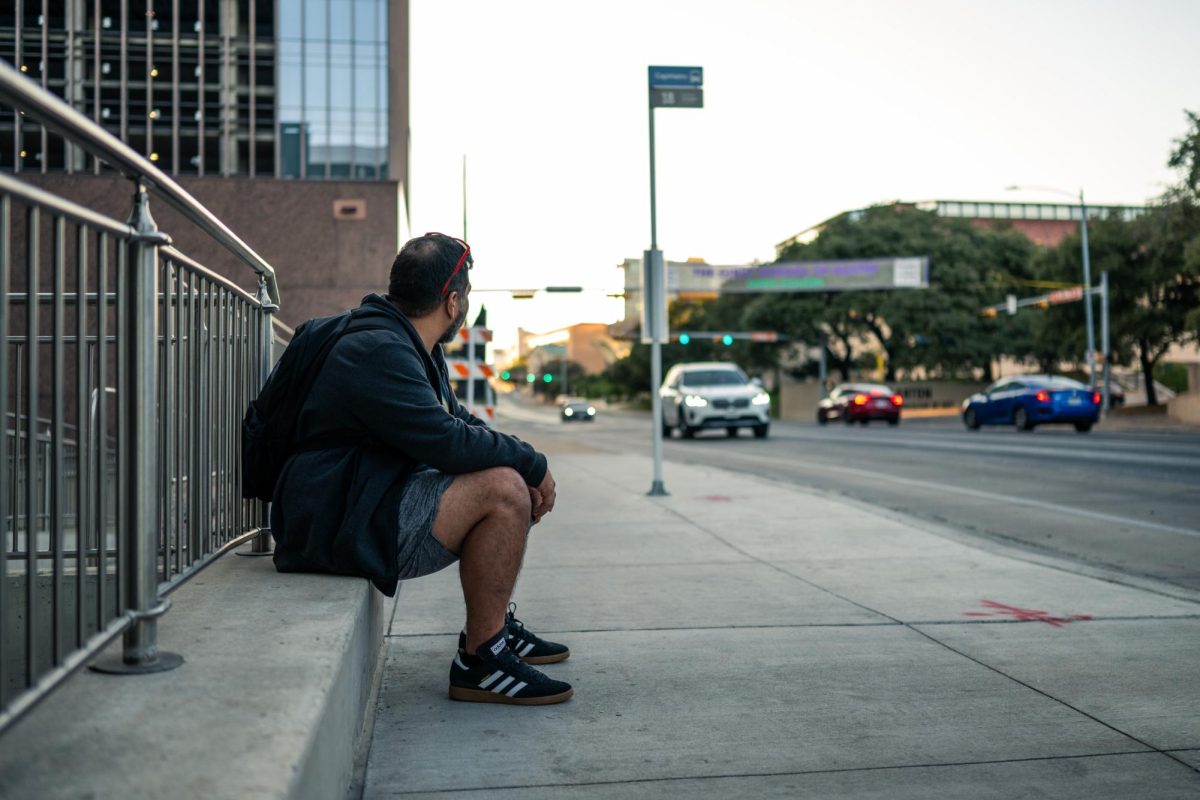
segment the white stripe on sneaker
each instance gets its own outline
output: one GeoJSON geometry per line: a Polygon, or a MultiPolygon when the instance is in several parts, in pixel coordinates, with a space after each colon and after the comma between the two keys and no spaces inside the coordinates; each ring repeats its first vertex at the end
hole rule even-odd
{"type": "Polygon", "coordinates": [[[456,665],[463,670],[467,671],[468,669],[462,661],[461,661],[458,653],[456,653],[453,660],[456,665]]]}
{"type": "Polygon", "coordinates": [[[486,690],[492,683],[505,674],[502,670],[497,670],[485,678],[479,683],[479,687],[486,690]]]}
{"type": "Polygon", "coordinates": [[[512,646],[513,651],[514,650],[518,650],[525,644],[525,640],[523,639],[512,646]]]}
{"type": "Polygon", "coordinates": [[[524,681],[516,683],[509,691],[505,692],[506,696],[512,697],[523,688],[528,684],[524,681]]]}
{"type": "Polygon", "coordinates": [[[529,643],[523,650],[520,650],[518,654],[523,657],[527,655],[535,646],[533,643],[529,643]]]}
{"type": "Polygon", "coordinates": [[[504,680],[496,685],[491,691],[495,693],[502,693],[505,688],[515,680],[512,676],[507,676],[504,680]]]}

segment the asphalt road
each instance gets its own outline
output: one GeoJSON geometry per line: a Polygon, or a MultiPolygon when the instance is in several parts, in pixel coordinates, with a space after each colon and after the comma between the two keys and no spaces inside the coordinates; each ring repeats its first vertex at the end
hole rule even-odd
{"type": "MultiPolygon", "coordinates": [[[[1069,428],[1047,427],[1025,434],[1006,427],[967,432],[956,418],[905,420],[898,428],[876,423],[867,427],[774,422],[768,440],[754,440],[748,430],[729,440],[723,431],[703,433],[693,440],[673,438],[664,442],[664,482],[669,493],[687,492],[687,487],[672,484],[670,462],[711,465],[828,491],[936,523],[961,533],[1125,575],[1154,579],[1200,591],[1200,432],[1104,430],[1103,424],[1084,436],[1069,428]]],[[[579,443],[604,449],[651,451],[651,434],[648,414],[600,411],[594,423],[560,423],[556,410],[501,398],[499,427],[550,449],[579,443]]]]}

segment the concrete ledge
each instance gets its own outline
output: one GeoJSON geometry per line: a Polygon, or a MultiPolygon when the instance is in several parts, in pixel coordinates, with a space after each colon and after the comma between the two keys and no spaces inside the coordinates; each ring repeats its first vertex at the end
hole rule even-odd
{"type": "MultiPolygon", "coordinates": [[[[82,670],[0,739],[0,798],[343,798],[351,781],[357,744],[377,673],[386,621],[394,604],[361,579],[276,573],[268,558],[240,558],[229,555],[218,561],[173,595],[173,607],[160,624],[160,647],[183,655],[187,662],[175,671],[145,676],[110,676],[82,670]]],[[[119,643],[103,655],[119,654],[119,643]]]]}
{"type": "Polygon", "coordinates": [[[1190,394],[1179,395],[1169,401],[1168,406],[1168,414],[1172,419],[1189,424],[1200,425],[1200,393],[1188,393],[1190,394]]]}

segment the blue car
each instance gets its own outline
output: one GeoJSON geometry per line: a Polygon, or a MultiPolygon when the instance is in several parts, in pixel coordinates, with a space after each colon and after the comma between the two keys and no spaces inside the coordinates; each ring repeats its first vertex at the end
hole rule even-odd
{"type": "Polygon", "coordinates": [[[1101,407],[1101,394],[1079,382],[1068,378],[1050,375],[1028,375],[1001,379],[980,393],[973,395],[963,402],[963,422],[969,430],[977,430],[983,425],[1014,425],[1018,430],[1029,431],[1039,424],[1056,423],[1073,424],[1078,432],[1087,432],[1097,422],[1101,407]]]}

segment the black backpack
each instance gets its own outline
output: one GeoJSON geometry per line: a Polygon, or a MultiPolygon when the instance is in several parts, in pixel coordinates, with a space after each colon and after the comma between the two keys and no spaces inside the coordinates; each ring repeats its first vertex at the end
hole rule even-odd
{"type": "Polygon", "coordinates": [[[288,457],[299,449],[300,443],[295,441],[299,414],[320,370],[333,347],[341,336],[352,331],[379,329],[386,326],[361,322],[352,310],[336,316],[313,319],[300,326],[266,381],[257,398],[248,405],[242,424],[242,496],[246,499],[272,500],[276,483],[288,457]]]}

